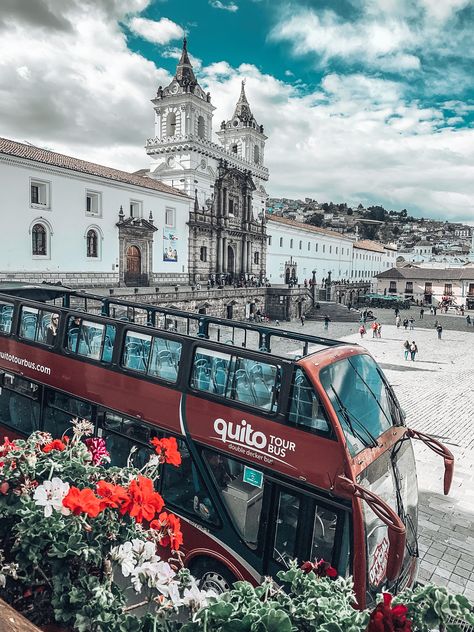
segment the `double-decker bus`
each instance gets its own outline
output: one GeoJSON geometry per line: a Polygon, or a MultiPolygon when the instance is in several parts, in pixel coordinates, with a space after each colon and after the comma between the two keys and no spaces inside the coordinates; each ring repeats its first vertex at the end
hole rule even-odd
{"type": "Polygon", "coordinates": [[[383,588],[396,592],[415,581],[418,555],[417,484],[412,439],[423,441],[445,460],[444,493],[448,494],[453,474],[453,455],[435,439],[408,428],[394,392],[374,359],[360,346],[256,324],[245,323],[90,294],[47,285],[3,284],[0,289],[0,423],[5,435],[22,436],[39,429],[60,437],[75,416],[94,421],[96,434],[105,438],[114,465],[124,465],[132,447],[137,466],[149,455],[151,437],[176,436],[182,456],[181,467],[164,466],[158,485],[168,507],[182,518],[186,563],[204,586],[224,591],[238,578],[256,582],[287,567],[290,560],[325,559],[343,576],[352,574],[359,606],[364,607],[383,588]]]}

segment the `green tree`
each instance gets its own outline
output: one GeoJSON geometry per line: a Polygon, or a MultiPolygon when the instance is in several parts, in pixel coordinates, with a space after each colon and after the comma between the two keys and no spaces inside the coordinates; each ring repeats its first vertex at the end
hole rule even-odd
{"type": "Polygon", "coordinates": [[[319,213],[315,213],[310,217],[306,220],[306,223],[315,226],[320,227],[323,225],[324,219],[323,215],[319,213]]]}

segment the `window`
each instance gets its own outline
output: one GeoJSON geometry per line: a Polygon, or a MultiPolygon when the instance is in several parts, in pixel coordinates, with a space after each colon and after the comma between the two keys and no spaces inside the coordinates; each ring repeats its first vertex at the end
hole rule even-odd
{"type": "Polygon", "coordinates": [[[338,254],[338,247],[336,247],[335,250],[335,254],[338,254]]]}
{"type": "Polygon", "coordinates": [[[271,246],[272,242],[272,237],[270,234],[268,237],[268,245],[271,246]]]}
{"type": "Polygon", "coordinates": [[[280,247],[283,247],[283,237],[280,237],[279,243],[280,247]]]}
{"type": "Polygon", "coordinates": [[[205,124],[204,117],[199,115],[198,119],[198,123],[197,127],[198,137],[200,138],[204,138],[205,136],[205,124]]]}
{"type": "Polygon", "coordinates": [[[87,258],[98,258],[98,234],[94,229],[90,229],[87,233],[87,258]]]}
{"type": "Polygon", "coordinates": [[[311,545],[311,553],[309,559],[322,559],[330,561],[333,557],[333,552],[334,540],[336,531],[337,515],[334,511],[316,505],[313,525],[313,529],[311,545]]]}
{"type": "Polygon", "coordinates": [[[62,393],[48,390],[46,396],[46,403],[44,411],[44,430],[51,433],[56,438],[60,437],[72,427],[72,418],[92,420],[92,407],[90,403],[76,399],[62,393]]]}
{"type": "Polygon", "coordinates": [[[10,374],[4,374],[2,385],[0,389],[0,423],[13,428],[17,431],[28,435],[32,432],[39,429],[40,412],[39,393],[37,385],[29,381],[10,374]]]}
{"type": "Polygon", "coordinates": [[[30,204],[33,206],[39,206],[47,208],[50,208],[50,184],[51,183],[39,180],[33,179],[30,182],[30,204]]]}
{"type": "Polygon", "coordinates": [[[412,294],[413,292],[413,282],[406,281],[405,293],[408,294],[412,294]]]}
{"type": "Polygon", "coordinates": [[[318,243],[316,243],[315,246],[315,252],[318,252],[318,243]]]}
{"type": "Polygon", "coordinates": [[[102,434],[105,440],[107,448],[111,458],[111,466],[125,467],[130,456],[131,463],[133,467],[141,468],[148,460],[152,453],[152,448],[150,445],[150,441],[153,436],[156,436],[156,432],[142,422],[127,418],[112,412],[107,411],[104,417],[102,434]],[[132,448],[135,449],[131,455],[132,448]]]}
{"type": "Polygon", "coordinates": [[[173,136],[175,135],[177,122],[176,113],[174,112],[169,112],[166,118],[166,134],[168,137],[173,136]]]}
{"type": "Polygon", "coordinates": [[[444,295],[449,296],[451,296],[453,292],[452,291],[452,284],[450,283],[446,283],[444,287],[444,295]]]}
{"type": "Polygon", "coordinates": [[[323,244],[322,248],[322,252],[325,253],[325,245],[323,244]]]}
{"type": "Polygon", "coordinates": [[[324,409],[313,386],[311,385],[306,376],[299,367],[295,371],[291,395],[291,400],[288,420],[290,424],[293,424],[304,429],[313,430],[317,432],[329,433],[329,426],[326,414],[324,409]]]}
{"type": "Polygon", "coordinates": [[[307,247],[308,251],[312,250],[311,249],[311,244],[312,243],[308,242],[307,247]]]}
{"type": "Polygon", "coordinates": [[[200,260],[203,262],[207,262],[207,248],[206,246],[202,246],[200,249],[200,260]]]}
{"type": "Polygon", "coordinates": [[[131,200],[130,203],[130,217],[136,218],[140,218],[142,215],[142,202],[133,200],[131,200]]]}
{"type": "Polygon", "coordinates": [[[85,320],[79,317],[71,316],[68,321],[67,328],[67,333],[66,348],[73,353],[96,360],[100,360],[104,362],[110,362],[112,358],[113,347],[115,340],[116,329],[114,325],[98,323],[85,320]]]}
{"type": "Polygon", "coordinates": [[[203,450],[204,460],[209,469],[219,494],[239,534],[250,548],[256,549],[263,501],[263,488],[257,487],[244,482],[245,465],[236,460],[209,450],[203,450]]]}
{"type": "Polygon", "coordinates": [[[474,283],[469,283],[468,296],[474,295],[474,283]]]}
{"type": "Polygon", "coordinates": [[[175,209],[170,208],[166,208],[165,215],[165,223],[167,227],[174,227],[175,225],[175,209]]]}
{"type": "Polygon", "coordinates": [[[293,248],[293,239],[290,239],[290,248],[293,248]]]}
{"type": "Polygon", "coordinates": [[[168,464],[163,465],[161,492],[166,504],[184,511],[194,517],[198,517],[202,520],[209,523],[218,523],[218,516],[207,489],[194,463],[186,443],[178,438],[178,448],[181,455],[181,464],[178,468],[168,464]]]}
{"type": "Polygon", "coordinates": [[[432,282],[425,282],[425,294],[432,294],[432,282]]]}
{"type": "Polygon", "coordinates": [[[122,363],[124,367],[129,369],[172,382],[176,382],[177,378],[182,347],[181,343],[164,338],[129,331],[126,335],[122,363]]]}
{"type": "Polygon", "coordinates": [[[47,240],[47,230],[44,225],[38,223],[33,226],[32,231],[32,252],[33,256],[39,256],[44,257],[48,255],[47,240]]]}
{"type": "Polygon", "coordinates": [[[238,146],[237,144],[233,144],[231,148],[231,152],[235,154],[239,153],[238,152],[238,146]]]}
{"type": "Polygon", "coordinates": [[[281,491],[279,495],[278,509],[273,553],[273,559],[280,564],[288,567],[288,563],[296,557],[296,550],[300,505],[300,498],[295,494],[285,491],[281,491]]]}
{"type": "Polygon", "coordinates": [[[330,244],[329,249],[329,254],[332,254],[332,247],[330,244]]]}
{"type": "Polygon", "coordinates": [[[397,285],[396,281],[390,281],[389,289],[389,293],[397,293],[397,285]]]}
{"type": "Polygon", "coordinates": [[[41,310],[34,308],[25,306],[21,308],[20,329],[20,337],[49,345],[53,345],[55,341],[59,324],[59,314],[55,312],[47,310],[41,310]]]}
{"type": "Polygon", "coordinates": [[[260,153],[258,145],[254,145],[254,162],[255,164],[259,164],[260,162],[260,153]]]}
{"type": "Polygon", "coordinates": [[[13,311],[13,305],[6,303],[0,303],[0,333],[7,334],[11,334],[11,330],[13,311]]]}
{"type": "Polygon", "coordinates": [[[254,253],[254,264],[259,264],[259,252],[257,251],[255,252],[254,253]]]}
{"type": "Polygon", "coordinates": [[[280,366],[259,362],[249,359],[207,349],[198,348],[195,354],[191,379],[191,386],[199,391],[221,396],[268,411],[275,412],[277,407],[277,401],[280,385],[280,366]]]}
{"type": "Polygon", "coordinates": [[[299,248],[301,251],[302,247],[302,243],[303,243],[301,239],[299,242],[299,248]]]}
{"type": "Polygon", "coordinates": [[[97,192],[90,191],[86,191],[86,212],[87,214],[99,216],[101,213],[101,194],[97,192]]]}

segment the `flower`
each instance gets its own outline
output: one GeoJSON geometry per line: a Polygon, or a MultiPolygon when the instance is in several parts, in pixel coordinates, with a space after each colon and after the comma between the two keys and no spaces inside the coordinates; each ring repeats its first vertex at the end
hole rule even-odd
{"type": "Polygon", "coordinates": [[[56,450],[61,452],[65,450],[66,448],[66,443],[59,439],[55,439],[45,444],[42,448],[42,452],[46,453],[50,453],[51,451],[56,450]]]}
{"type": "Polygon", "coordinates": [[[139,475],[137,479],[133,479],[130,483],[127,490],[128,494],[128,498],[120,510],[121,515],[127,513],[136,520],[137,523],[141,523],[144,519],[150,522],[154,518],[156,513],[160,511],[164,505],[164,501],[160,494],[154,491],[152,480],[146,477],[139,475]]]}
{"type": "Polygon", "coordinates": [[[126,489],[119,485],[115,485],[104,480],[100,480],[97,484],[96,489],[97,494],[100,498],[101,508],[109,507],[112,508],[118,508],[129,499],[129,497],[126,489]]]}
{"type": "Polygon", "coordinates": [[[159,543],[164,547],[171,546],[171,550],[179,550],[179,549],[183,542],[183,536],[181,530],[180,520],[177,516],[164,512],[159,514],[158,519],[153,520],[150,524],[150,528],[159,532],[158,539],[159,543]]]}
{"type": "Polygon", "coordinates": [[[176,439],[173,437],[160,439],[154,437],[150,442],[155,448],[155,452],[159,455],[161,463],[167,463],[178,467],[181,463],[181,456],[179,452],[176,439]]]}
{"type": "Polygon", "coordinates": [[[309,561],[302,564],[300,568],[304,573],[308,573],[313,572],[319,577],[328,577],[332,579],[336,578],[338,574],[336,569],[330,565],[330,563],[322,559],[318,560],[316,559],[314,563],[309,561]]]}
{"type": "Polygon", "coordinates": [[[92,457],[92,461],[93,465],[100,465],[103,461],[110,462],[110,456],[107,450],[105,440],[99,436],[95,438],[87,438],[84,442],[88,450],[92,457]]]}
{"type": "Polygon", "coordinates": [[[407,607],[401,604],[395,605],[392,609],[391,605],[392,599],[392,595],[388,593],[383,593],[383,602],[379,603],[371,614],[368,627],[366,632],[411,632],[411,621],[405,617],[408,611],[407,607]]]}
{"type": "Polygon", "coordinates": [[[4,438],[4,442],[0,447],[0,456],[5,456],[9,452],[12,450],[16,449],[17,447],[14,441],[12,443],[9,438],[5,436],[4,438]]]}
{"type": "Polygon", "coordinates": [[[75,515],[79,515],[83,513],[87,514],[89,517],[94,518],[102,511],[101,501],[94,493],[92,489],[88,488],[81,490],[73,486],[65,497],[62,502],[64,507],[70,510],[75,515]]]}
{"type": "Polygon", "coordinates": [[[134,572],[136,568],[148,562],[157,562],[161,559],[156,554],[156,548],[154,543],[150,541],[146,541],[136,538],[131,541],[126,542],[122,545],[115,547],[111,550],[111,556],[112,560],[118,562],[121,566],[121,571],[124,577],[129,577],[134,572]]]}
{"type": "Polygon", "coordinates": [[[72,419],[73,432],[76,437],[80,438],[83,436],[88,436],[94,434],[94,424],[86,419],[79,420],[78,418],[72,419]]]}
{"type": "Polygon", "coordinates": [[[63,501],[69,492],[70,488],[69,484],[57,477],[53,477],[52,480],[47,480],[42,484],[37,486],[34,492],[33,498],[36,505],[44,507],[44,517],[51,517],[53,510],[60,511],[63,515],[67,515],[69,512],[67,508],[63,505],[63,501]]]}

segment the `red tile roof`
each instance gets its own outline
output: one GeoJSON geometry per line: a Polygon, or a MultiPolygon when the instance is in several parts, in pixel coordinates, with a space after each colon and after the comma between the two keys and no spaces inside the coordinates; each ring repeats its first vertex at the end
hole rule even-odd
{"type": "Polygon", "coordinates": [[[372,251],[382,253],[385,251],[383,245],[373,241],[369,240],[361,240],[354,242],[353,247],[356,248],[372,251]]]}
{"type": "Polygon", "coordinates": [[[330,237],[336,237],[340,239],[344,239],[348,241],[352,241],[352,239],[342,234],[335,231],[331,231],[327,229],[314,226],[310,224],[303,223],[279,216],[278,216],[269,213],[266,217],[267,221],[273,221],[277,223],[284,224],[294,228],[299,229],[298,228],[330,237]]]}
{"type": "Polygon", "coordinates": [[[21,143],[0,137],[0,154],[4,154],[26,159],[45,164],[107,179],[137,186],[189,199],[187,195],[176,189],[157,180],[141,176],[72,157],[47,150],[34,146],[21,143]]]}

